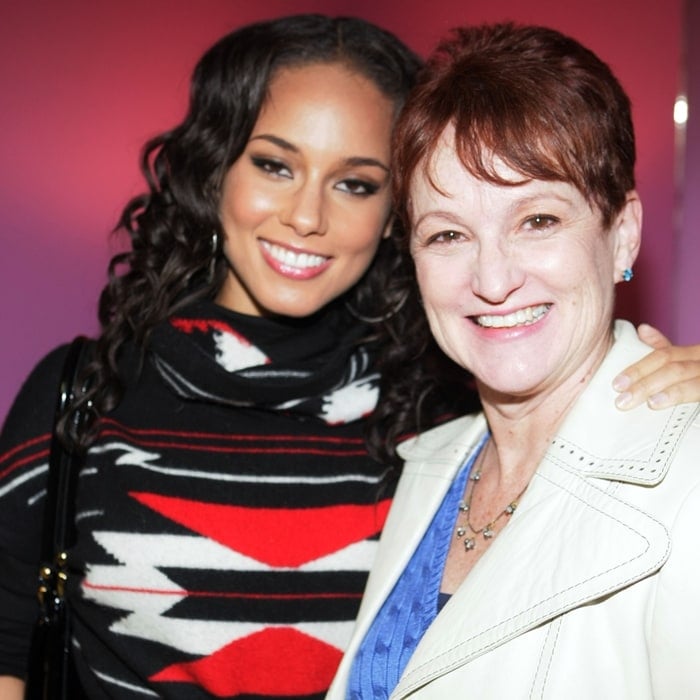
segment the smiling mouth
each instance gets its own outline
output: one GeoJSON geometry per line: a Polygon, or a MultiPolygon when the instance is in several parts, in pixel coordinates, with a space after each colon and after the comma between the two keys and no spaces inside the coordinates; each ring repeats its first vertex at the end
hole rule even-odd
{"type": "Polygon", "coordinates": [[[543,318],[551,307],[551,304],[542,304],[540,305],[524,308],[512,313],[504,315],[486,315],[472,316],[471,318],[477,325],[488,328],[508,328],[531,325],[543,318]]]}
{"type": "Polygon", "coordinates": [[[288,268],[295,268],[301,270],[305,270],[317,268],[325,264],[331,258],[311,253],[296,252],[278,245],[273,244],[267,241],[261,240],[260,243],[270,257],[282,265],[288,268]]]}

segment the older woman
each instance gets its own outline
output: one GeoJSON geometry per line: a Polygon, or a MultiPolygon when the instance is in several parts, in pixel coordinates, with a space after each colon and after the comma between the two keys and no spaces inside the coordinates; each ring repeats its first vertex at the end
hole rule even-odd
{"type": "MultiPolygon", "coordinates": [[[[613,378],[627,365],[649,352],[628,323],[613,320],[614,284],[629,280],[640,242],[642,208],[634,183],[635,148],[629,100],[607,66],[577,42],[546,28],[498,25],[460,30],[437,50],[398,124],[396,136],[397,191],[410,229],[410,246],[426,316],[439,347],[472,376],[484,409],[481,415],[464,417],[418,436],[399,450],[406,463],[360,612],[355,636],[328,698],[370,698],[661,698],[700,697],[700,560],[695,542],[700,501],[700,421],[697,403],[652,412],[646,404],[624,414],[613,409],[613,378]]],[[[415,327],[404,349],[392,355],[398,368],[387,408],[423,396],[431,378],[406,372],[406,359],[424,340],[415,327]]]]}

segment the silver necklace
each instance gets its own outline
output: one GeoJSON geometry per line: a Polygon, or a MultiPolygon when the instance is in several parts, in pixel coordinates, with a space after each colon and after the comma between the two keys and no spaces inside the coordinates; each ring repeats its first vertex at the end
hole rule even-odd
{"type": "Polygon", "coordinates": [[[515,511],[527,485],[523,489],[517,497],[512,501],[489,522],[484,527],[477,529],[473,527],[470,521],[470,508],[475,488],[481,477],[481,468],[469,477],[472,483],[467,499],[459,502],[459,513],[466,513],[466,521],[465,525],[458,525],[454,533],[458,539],[464,538],[464,548],[466,552],[476,549],[477,539],[477,535],[482,535],[485,541],[494,537],[496,533],[493,529],[494,525],[504,516],[510,517],[515,511]],[[471,535],[465,537],[469,529],[471,535]]]}

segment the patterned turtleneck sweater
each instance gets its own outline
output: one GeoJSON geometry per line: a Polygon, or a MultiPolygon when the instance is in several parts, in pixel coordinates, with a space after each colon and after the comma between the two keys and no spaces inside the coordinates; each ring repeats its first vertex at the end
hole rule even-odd
{"type": "MultiPolygon", "coordinates": [[[[136,352],[125,351],[121,368],[127,387],[120,405],[104,419],[79,480],[76,521],[79,539],[71,552],[70,605],[73,615],[76,666],[89,698],[321,698],[329,685],[349,636],[390,499],[383,486],[384,468],[368,458],[363,442],[361,417],[373,409],[377,391],[367,352],[355,344],[355,333],[337,312],[303,322],[277,322],[233,314],[211,303],[202,303],[156,328],[148,356],[139,374],[136,352]]],[[[56,386],[65,348],[59,348],[44,359],[27,380],[7,419],[0,441],[0,674],[23,675],[32,622],[36,614],[35,583],[50,431],[56,386]]]]}

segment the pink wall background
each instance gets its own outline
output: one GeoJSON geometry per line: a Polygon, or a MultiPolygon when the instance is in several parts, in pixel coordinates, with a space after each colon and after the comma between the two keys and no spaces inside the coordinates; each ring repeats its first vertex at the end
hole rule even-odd
{"type": "MultiPolygon", "coordinates": [[[[221,0],[122,0],[118,3],[93,3],[77,0],[54,3],[28,0],[22,3],[5,3],[0,13],[0,217],[0,326],[3,330],[0,369],[0,420],[29,370],[46,351],[80,332],[95,333],[96,298],[104,282],[107,260],[120,246],[108,236],[126,199],[142,189],[136,163],[141,144],[153,134],[176,123],[183,116],[190,73],[198,56],[219,36],[245,22],[300,11],[360,15],[392,30],[424,55],[440,35],[455,24],[508,19],[546,24],[575,36],[603,57],[617,73],[633,100],[639,149],[638,183],[645,206],[645,240],[634,283],[626,286],[620,302],[626,317],[651,321],[675,337],[682,326],[687,340],[700,340],[700,329],[695,310],[674,304],[674,130],[671,111],[680,80],[682,0],[660,3],[635,0],[530,0],[491,0],[487,3],[464,0],[401,0],[259,0],[254,4],[221,0]]],[[[697,268],[700,254],[696,248],[684,262],[697,268]]]]}
{"type": "Polygon", "coordinates": [[[676,265],[674,271],[674,297],[672,303],[675,338],[682,343],[692,343],[700,341],[700,314],[697,309],[700,298],[700,199],[698,195],[700,191],[700,44],[697,39],[700,34],[700,4],[694,0],[687,0],[684,22],[685,54],[683,64],[682,81],[688,100],[690,113],[686,129],[677,129],[677,166],[678,224],[674,246],[676,265]]]}

